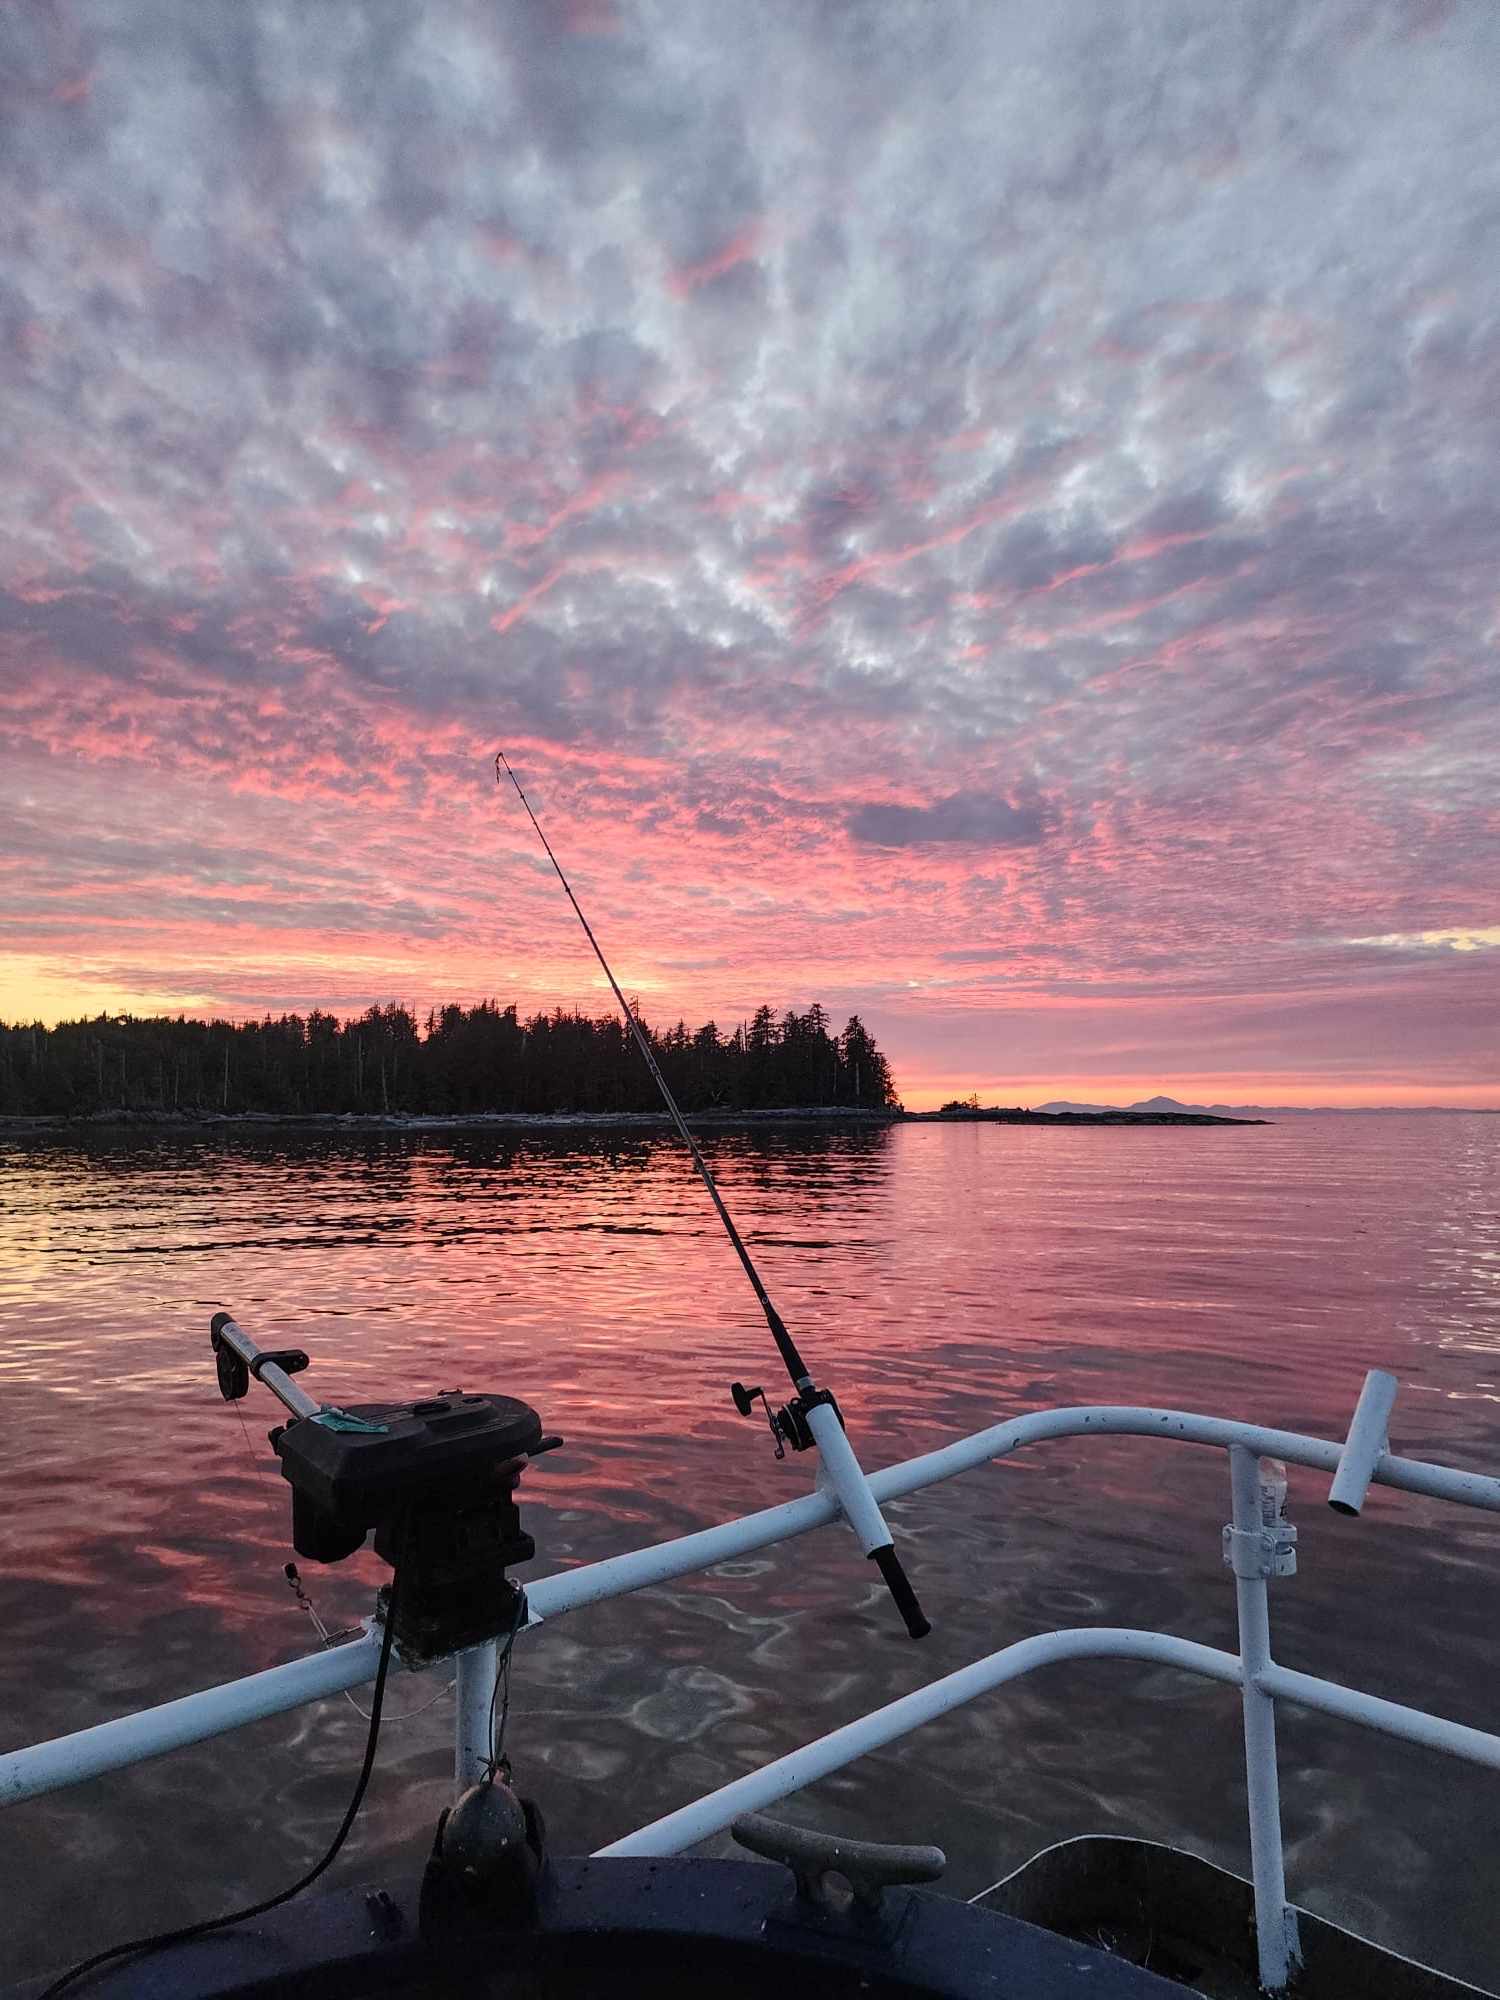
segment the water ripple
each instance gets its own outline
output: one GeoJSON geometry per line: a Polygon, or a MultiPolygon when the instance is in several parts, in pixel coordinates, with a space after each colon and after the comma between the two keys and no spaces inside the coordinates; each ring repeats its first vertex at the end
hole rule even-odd
{"type": "MultiPolygon", "coordinates": [[[[308,1346],[321,1392],[350,1400],[454,1386],[498,1388],[531,1399],[569,1445],[527,1474],[539,1573],[656,1540],[804,1491],[809,1471],[732,1411],[730,1380],[777,1382],[762,1320],[686,1162],[666,1137],[453,1132],[0,1143],[0,1368],[8,1449],[0,1466],[0,1703],[6,1745],[35,1740],[306,1651],[310,1634],[282,1579],[288,1505],[264,1438],[271,1406],[248,1402],[246,1431],[215,1395],[206,1318],[227,1302],[264,1343],[308,1346]]],[[[1086,1401],[1163,1402],[1341,1435],[1365,1367],[1398,1372],[1397,1447],[1457,1463],[1493,1464],[1500,1412],[1500,1118],[1297,1118],[1265,1129],[900,1128],[885,1133],[720,1134],[707,1148],[784,1317],[835,1386],[865,1458],[886,1463],[1031,1407],[1086,1401]]],[[[1234,1630],[1218,1545],[1227,1500],[1218,1457],[1134,1441],[1073,1440],[1038,1449],[892,1508],[936,1632],[919,1650],[904,1643],[859,1551],[835,1532],[542,1626],[518,1652],[509,1746],[563,1846],[595,1846],[715,1783],[1028,1632],[1078,1622],[1157,1624],[1222,1646],[1234,1630]]],[[[876,1838],[941,1838],[958,1894],[977,1889],[1047,1841],[1100,1826],[1170,1838],[1243,1868],[1242,1773],[1234,1702],[1163,1671],[1079,1664],[979,1703],[806,1794],[794,1815],[876,1838]]],[[[17,1973],[151,1922],[172,1923],[279,1886],[320,1852],[346,1800],[363,1724],[338,1700],[0,1816],[17,1973]]],[[[1292,1663],[1494,1728],[1493,1633],[1500,1526],[1378,1493],[1360,1523],[1334,1521],[1317,1479],[1293,1476],[1303,1570],[1276,1594],[1277,1652],[1292,1663]]],[[[1287,1720],[1284,1789],[1294,1894],[1483,1982],[1500,1956],[1500,1911],[1462,1889],[1495,1812],[1480,1777],[1295,1715],[1287,1720]]],[[[415,1861],[446,1795],[450,1709],[446,1702],[390,1732],[344,1879],[396,1848],[415,1861]]],[[[331,1626],[360,1617],[380,1568],[367,1554],[308,1581],[331,1626]]]]}

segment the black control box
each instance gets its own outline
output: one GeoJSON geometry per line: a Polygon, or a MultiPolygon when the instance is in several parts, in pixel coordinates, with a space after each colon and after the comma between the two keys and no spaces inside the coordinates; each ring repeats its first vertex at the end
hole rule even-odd
{"type": "Polygon", "coordinates": [[[395,1568],[401,1581],[395,1635],[404,1657],[434,1658],[493,1637],[513,1626],[518,1593],[505,1574],[507,1566],[532,1558],[536,1545],[520,1524],[514,1493],[527,1460],[560,1441],[543,1435],[538,1412],[513,1397],[455,1391],[411,1403],[351,1405],[296,1419],[270,1435],[292,1489],[293,1544],[299,1556],[325,1563],[339,1562],[360,1547],[373,1529],[376,1553],[395,1568]]]}
{"type": "MultiPolygon", "coordinates": [[[[327,1527],[329,1542],[344,1541],[346,1555],[372,1531],[405,1509],[491,1498],[514,1486],[521,1464],[542,1445],[542,1420],[531,1406],[508,1396],[454,1392],[411,1403],[357,1405],[296,1420],[272,1433],[272,1443],[303,1512],[319,1517],[327,1527]],[[350,1419],[362,1428],[342,1427],[350,1419]]],[[[297,1552],[318,1560],[338,1560],[296,1540],[297,1552]]]]}

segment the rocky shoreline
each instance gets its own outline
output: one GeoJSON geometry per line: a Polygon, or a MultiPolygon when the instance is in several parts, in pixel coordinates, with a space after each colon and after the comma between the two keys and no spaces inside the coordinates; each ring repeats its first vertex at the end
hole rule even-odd
{"type": "MultiPolygon", "coordinates": [[[[671,1121],[665,1111],[602,1113],[362,1113],[178,1112],[120,1109],[78,1115],[0,1116],[0,1135],[73,1134],[121,1130],[187,1135],[272,1130],[338,1133],[478,1131],[671,1130],[671,1121]]],[[[838,1106],[810,1106],[687,1113],[689,1126],[708,1130],[817,1125],[866,1128],[919,1123],[991,1123],[1050,1126],[1266,1124],[1271,1121],[1201,1114],[1112,1112],[1047,1114],[1018,1108],[923,1112],[838,1106]]]]}

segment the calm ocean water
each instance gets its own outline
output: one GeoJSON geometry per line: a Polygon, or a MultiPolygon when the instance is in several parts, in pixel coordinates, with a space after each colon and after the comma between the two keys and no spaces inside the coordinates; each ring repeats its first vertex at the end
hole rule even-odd
{"type": "MultiPolygon", "coordinates": [[[[808,1462],[774,1462],[764,1430],[735,1416],[728,1382],[777,1379],[764,1326],[681,1150],[666,1137],[486,1133],[0,1142],[0,1748],[48,1737],[307,1652],[315,1637],[283,1582],[288,1507],[264,1441],[276,1407],[257,1393],[237,1411],[218,1400],[206,1329],[224,1304],[264,1343],[307,1346],[315,1392],[351,1402],[461,1385],[522,1395],[568,1443],[527,1475],[535,1575],[670,1536],[805,1490],[808,1462]]],[[[1367,1366],[1398,1374],[1397,1449],[1493,1471],[1500,1467],[1500,1117],[1297,1118],[1266,1128],[1079,1130],[968,1126],[714,1138],[708,1153],[787,1321],[840,1398],[867,1463],[891,1462],[1024,1410],[1071,1402],[1158,1402],[1339,1436],[1367,1366]]],[[[533,1634],[518,1653],[508,1748],[562,1848],[587,1849],[802,1741],[1028,1632],[1077,1623],[1146,1624],[1232,1646],[1233,1594],[1218,1548],[1228,1500],[1222,1455],[1139,1441],[1044,1444],[892,1510],[935,1634],[911,1646],[847,1536],[833,1530],[698,1579],[574,1614],[533,1634]]],[[[973,1893],[1050,1840],[1093,1829],[1168,1838],[1247,1871],[1237,1700],[1168,1672],[1092,1665],[1057,1670],[993,1695],[803,1795],[787,1813],[867,1837],[941,1841],[954,1893],[973,1893]]],[[[340,1698],[0,1815],[0,1966],[15,1975],[275,1890],[322,1852],[352,1789],[366,1726],[340,1698]]],[[[1500,1985],[1500,1909],[1488,1879],[1500,1824],[1493,1776],[1294,1712],[1282,1720],[1282,1777],[1290,1885],[1297,1900],[1475,1980],[1500,1985]]],[[[1293,1470],[1290,1513],[1301,1529],[1301,1574],[1273,1588],[1273,1641],[1282,1660],[1492,1729],[1500,1727],[1494,1648],[1500,1592],[1500,1525],[1489,1517],[1377,1492],[1359,1522],[1332,1517],[1320,1478],[1293,1470]]],[[[366,1807],[334,1880],[417,1859],[448,1793],[450,1699],[387,1728],[366,1807]]],[[[367,1556],[307,1579],[329,1625],[353,1623],[382,1570],[367,1556]]],[[[389,1710],[417,1710],[442,1681],[404,1676],[389,1710]]]]}

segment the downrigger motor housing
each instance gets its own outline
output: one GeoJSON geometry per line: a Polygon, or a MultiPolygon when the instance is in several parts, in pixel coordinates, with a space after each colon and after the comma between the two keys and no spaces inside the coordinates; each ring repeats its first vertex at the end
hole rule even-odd
{"type": "Polygon", "coordinates": [[[337,1406],[317,1404],[288,1379],[309,1363],[301,1350],[261,1351],[227,1313],[219,1313],[211,1327],[221,1392],[231,1401],[246,1394],[252,1374],[292,1411],[292,1419],[268,1434],[292,1493],[292,1541],[299,1557],[334,1564],[356,1552],[373,1532],[375,1550],[400,1576],[394,1640],[409,1661],[436,1658],[500,1635],[513,1626],[519,1598],[505,1570],[534,1556],[535,1542],[522,1527],[514,1495],[526,1463],[563,1440],[544,1434],[539,1413],[516,1397],[454,1390],[412,1401],[337,1406]]]}

